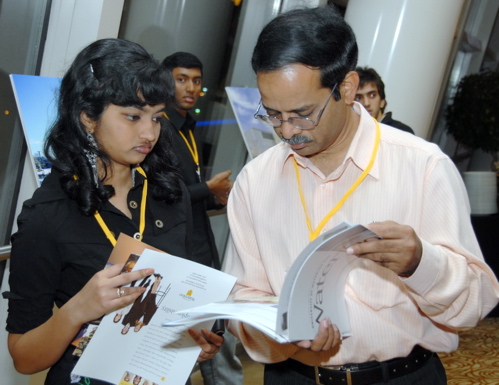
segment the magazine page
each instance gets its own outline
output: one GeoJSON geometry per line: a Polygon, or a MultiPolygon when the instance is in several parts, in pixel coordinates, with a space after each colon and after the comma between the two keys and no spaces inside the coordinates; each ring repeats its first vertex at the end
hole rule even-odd
{"type": "Polygon", "coordinates": [[[318,332],[318,322],[327,316],[337,325],[342,337],[350,336],[350,327],[344,303],[344,292],[343,287],[352,262],[358,258],[352,256],[348,256],[344,253],[330,252],[325,255],[324,251],[316,251],[312,270],[303,269],[298,276],[298,285],[291,285],[291,290],[301,287],[289,296],[293,298],[288,302],[288,308],[281,308],[284,303],[266,303],[251,299],[231,300],[185,309],[176,313],[178,318],[163,322],[163,326],[170,327],[181,325],[185,329],[202,322],[219,318],[237,320],[257,328],[278,342],[283,343],[301,340],[312,340],[318,332]],[[324,304],[317,305],[312,291],[303,289],[312,286],[316,279],[322,282],[314,283],[321,292],[327,293],[327,310],[333,314],[326,315],[324,304]],[[303,310],[313,313],[307,317],[303,310]],[[328,275],[326,280],[323,274],[328,275]],[[288,326],[288,316],[290,320],[288,326]]]}
{"type": "Polygon", "coordinates": [[[350,325],[346,308],[344,293],[346,279],[358,258],[345,253],[346,248],[355,243],[378,239],[376,234],[364,226],[344,222],[323,234],[308,245],[295,260],[287,273],[278,302],[278,306],[272,303],[261,303],[269,301],[265,298],[232,300],[187,309],[177,314],[178,319],[162,323],[166,326],[181,325],[186,327],[208,319],[222,318],[238,320],[253,326],[280,342],[285,342],[314,339],[318,331],[319,322],[326,317],[330,318],[332,323],[337,325],[343,338],[351,335],[350,325]]]}
{"type": "MultiPolygon", "coordinates": [[[[194,262],[150,249],[146,249],[140,254],[127,252],[135,263],[133,270],[145,268],[154,268],[154,274],[131,284],[147,287],[146,291],[132,305],[105,316],[91,338],[74,370],[72,375],[94,378],[116,384],[125,383],[136,376],[153,383],[184,384],[188,378],[200,352],[199,348],[184,328],[162,328],[161,323],[171,318],[176,311],[199,305],[226,300],[237,278],[194,262]]],[[[204,328],[210,329],[214,321],[208,321],[197,326],[197,329],[204,328]]]]}
{"type": "Polygon", "coordinates": [[[322,234],[307,246],[300,254],[287,273],[280,298],[276,333],[287,335],[291,341],[298,340],[313,339],[317,333],[320,321],[327,317],[338,327],[343,338],[351,335],[350,327],[344,297],[344,289],[347,276],[354,265],[357,257],[345,254],[345,249],[355,243],[367,241],[380,238],[365,226],[343,222],[334,228],[322,234]]]}
{"type": "Polygon", "coordinates": [[[344,288],[347,276],[358,258],[342,252],[327,250],[317,250],[313,256],[313,264],[308,264],[306,268],[301,270],[297,278],[298,285],[293,285],[288,306],[279,308],[278,321],[276,328],[277,332],[288,336],[290,341],[303,340],[311,340],[315,338],[319,328],[320,321],[328,317],[338,328],[342,338],[350,336],[351,332],[344,296],[344,288]]]}
{"type": "Polygon", "coordinates": [[[283,343],[289,342],[287,336],[276,333],[275,329],[277,314],[278,301],[277,297],[265,297],[256,299],[247,299],[229,300],[200,306],[183,310],[176,314],[179,318],[163,322],[163,326],[170,327],[176,327],[180,325],[185,329],[202,322],[219,318],[222,319],[230,319],[242,321],[260,330],[278,342],[283,343]]]}

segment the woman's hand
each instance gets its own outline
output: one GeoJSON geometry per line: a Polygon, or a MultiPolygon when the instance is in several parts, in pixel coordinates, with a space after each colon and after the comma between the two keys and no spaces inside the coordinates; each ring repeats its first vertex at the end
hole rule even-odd
{"type": "Polygon", "coordinates": [[[188,329],[189,335],[193,338],[197,345],[201,347],[202,350],[196,362],[202,362],[213,358],[219,351],[224,341],[224,337],[216,334],[206,329],[201,329],[201,333],[200,333],[194,329],[188,329]]]}
{"type": "Polygon", "coordinates": [[[122,288],[122,286],[145,277],[154,273],[154,269],[144,269],[124,274],[120,274],[123,264],[116,264],[95,274],[81,290],[56,312],[43,324],[23,334],[9,334],[8,343],[9,351],[13,359],[15,368],[21,373],[32,374],[48,368],[58,361],[84,323],[98,319],[103,315],[132,303],[145,289],[141,287],[130,287],[122,288]]]}
{"type": "Polygon", "coordinates": [[[124,274],[120,274],[124,264],[116,264],[100,271],[93,276],[87,283],[65,306],[71,308],[74,315],[74,322],[81,324],[97,319],[110,312],[124,307],[130,304],[145,291],[145,287],[121,287],[130,283],[141,279],[154,273],[154,269],[144,269],[131,272],[124,274]]]}

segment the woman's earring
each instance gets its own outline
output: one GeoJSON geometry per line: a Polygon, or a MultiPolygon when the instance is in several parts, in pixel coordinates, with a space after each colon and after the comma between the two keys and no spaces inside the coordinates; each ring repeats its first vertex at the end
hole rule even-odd
{"type": "Polygon", "coordinates": [[[87,159],[91,166],[93,173],[93,177],[95,185],[97,188],[99,185],[99,180],[97,168],[97,148],[98,150],[97,144],[93,135],[89,132],[87,132],[87,138],[89,142],[90,146],[94,151],[84,150],[85,155],[87,159]]]}

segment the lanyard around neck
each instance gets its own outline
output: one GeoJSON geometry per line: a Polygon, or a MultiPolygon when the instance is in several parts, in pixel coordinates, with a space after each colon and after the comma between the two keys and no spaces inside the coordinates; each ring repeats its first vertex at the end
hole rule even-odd
{"type": "Polygon", "coordinates": [[[293,157],[295,172],[298,184],[298,188],[303,209],[304,209],[306,220],[309,231],[309,237],[310,241],[316,240],[325,225],[338,210],[342,207],[345,202],[360,184],[368,174],[372,168],[377,154],[380,142],[380,125],[374,118],[376,126],[376,133],[374,147],[371,156],[371,158],[366,168],[340,200],[322,220],[315,230],[312,227],[307,208],[301,183],[301,180],[298,165],[294,156],[293,157]]]}
{"type": "MultiPolygon", "coordinates": [[[[146,206],[147,194],[148,186],[147,177],[145,172],[139,165],[136,169],[144,178],[141,205],[140,209],[139,226],[139,232],[134,234],[134,238],[140,241],[143,237],[146,222],[145,218],[146,206]]],[[[96,211],[94,216],[108,239],[114,247],[117,241],[115,237],[106,224],[98,211],[96,211]]]]}
{"type": "Polygon", "coordinates": [[[197,147],[194,136],[192,130],[189,130],[189,133],[191,142],[190,144],[188,140],[182,131],[178,130],[180,131],[178,131],[181,136],[186,144],[191,155],[196,165],[196,172],[198,176],[198,177],[200,181],[200,170],[199,157],[197,147]]]}

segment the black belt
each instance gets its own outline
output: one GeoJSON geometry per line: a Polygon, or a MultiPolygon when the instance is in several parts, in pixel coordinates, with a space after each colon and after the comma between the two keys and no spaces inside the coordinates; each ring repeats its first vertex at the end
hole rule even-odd
{"type": "Polygon", "coordinates": [[[269,365],[280,367],[287,370],[292,370],[312,379],[319,385],[367,385],[387,381],[413,372],[423,367],[434,355],[434,353],[417,345],[408,356],[403,358],[397,358],[382,362],[374,361],[358,364],[349,364],[345,365],[324,367],[310,366],[295,360],[289,359],[283,362],[269,365]]]}

